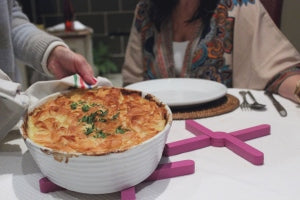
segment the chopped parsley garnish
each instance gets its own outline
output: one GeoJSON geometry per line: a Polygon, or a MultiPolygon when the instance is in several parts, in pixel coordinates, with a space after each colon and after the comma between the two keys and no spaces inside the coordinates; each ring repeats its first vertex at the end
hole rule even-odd
{"type": "Polygon", "coordinates": [[[85,103],[82,107],[82,111],[84,112],[88,112],[90,108],[90,106],[86,104],[85,103]]]}
{"type": "Polygon", "coordinates": [[[70,105],[71,109],[74,110],[76,109],[78,104],[76,102],[72,102],[70,105]]]}
{"type": "Polygon", "coordinates": [[[93,112],[95,113],[91,113],[91,114],[87,116],[82,116],[84,117],[80,120],[83,122],[86,122],[88,124],[93,124],[96,120],[96,118],[97,112],[93,112]]]}
{"type": "Polygon", "coordinates": [[[116,134],[123,134],[128,131],[129,131],[129,129],[123,128],[122,128],[121,124],[120,127],[119,125],[115,131],[116,134]]]}
{"type": "Polygon", "coordinates": [[[102,122],[107,122],[107,119],[103,118],[100,118],[99,121],[102,122]]]}
{"type": "Polygon", "coordinates": [[[98,106],[102,106],[101,105],[96,103],[92,103],[90,106],[94,107],[98,106]]]}
{"type": "MultiPolygon", "coordinates": [[[[91,103],[84,101],[80,100],[77,102],[72,102],[70,105],[71,109],[75,110],[76,109],[81,107],[82,112],[87,112],[91,110],[91,108],[96,107],[102,107],[95,112],[89,113],[83,116],[82,117],[79,121],[88,125],[90,125],[84,130],[84,134],[87,136],[91,135],[93,132],[93,137],[96,138],[105,138],[109,135],[111,135],[114,133],[106,133],[105,134],[103,130],[100,130],[95,127],[95,123],[100,122],[101,122],[105,123],[110,121],[115,120],[119,117],[120,113],[120,112],[115,113],[113,116],[108,117],[109,110],[104,107],[103,105],[95,103],[91,103]]],[[[126,132],[130,130],[125,128],[124,128],[120,125],[115,129],[115,133],[113,134],[123,134],[126,132]]]]}
{"type": "Polygon", "coordinates": [[[84,122],[86,122],[87,124],[88,118],[87,120],[88,116],[83,116],[81,120],[79,121],[84,122]]]}
{"type": "Polygon", "coordinates": [[[94,137],[97,138],[101,138],[99,137],[103,138],[106,138],[107,134],[106,134],[101,130],[97,132],[96,133],[94,137]]]}
{"type": "Polygon", "coordinates": [[[117,114],[113,115],[112,120],[116,120],[118,117],[120,113],[119,111],[117,114]]]}
{"type": "Polygon", "coordinates": [[[108,113],[108,110],[102,111],[103,110],[99,110],[100,112],[99,116],[101,117],[105,117],[108,113]]]}
{"type": "Polygon", "coordinates": [[[94,128],[93,127],[90,127],[86,128],[85,134],[87,135],[91,134],[94,130],[94,128]]]}

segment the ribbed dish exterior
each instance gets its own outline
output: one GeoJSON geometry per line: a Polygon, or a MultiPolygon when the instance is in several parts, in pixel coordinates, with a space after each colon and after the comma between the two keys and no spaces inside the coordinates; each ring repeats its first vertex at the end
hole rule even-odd
{"type": "MultiPolygon", "coordinates": [[[[170,128],[170,123],[168,123],[164,130],[157,135],[141,144],[121,153],[114,153],[98,156],[93,156],[79,155],[70,157],[60,162],[54,159],[57,154],[47,151],[42,150],[43,148],[35,144],[30,140],[26,138],[25,142],[30,152],[41,171],[46,177],[54,183],[69,190],[83,193],[94,194],[102,194],[116,192],[133,186],[141,182],[149,176],[154,171],[161,159],[162,153],[170,128]]],[[[69,154],[60,154],[60,156],[67,158],[69,154]]]]}
{"type": "MultiPolygon", "coordinates": [[[[59,153],[39,145],[28,138],[24,138],[26,144],[33,158],[44,176],[45,176],[54,183],[62,187],[72,191],[90,194],[102,194],[116,192],[133,186],[143,181],[154,171],[161,159],[163,151],[172,122],[172,113],[168,105],[163,104],[167,112],[167,122],[165,128],[155,136],[132,148],[123,152],[115,153],[111,153],[106,155],[94,156],[83,155],[81,154],[73,155],[66,153],[59,153]],[[61,162],[57,160],[62,159],[61,162]]],[[[48,96],[38,101],[27,110],[29,114],[34,108],[39,106],[49,99],[54,98],[61,93],[57,93],[48,96]]],[[[159,104],[161,101],[152,95],[151,95],[159,104]]],[[[21,135],[24,137],[22,126],[20,130],[21,135]]],[[[142,96],[144,97],[149,94],[142,92],[142,96]]]]}

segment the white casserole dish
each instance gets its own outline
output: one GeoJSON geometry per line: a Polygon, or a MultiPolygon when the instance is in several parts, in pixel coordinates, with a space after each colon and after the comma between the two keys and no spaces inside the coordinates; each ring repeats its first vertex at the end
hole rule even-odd
{"type": "MultiPolygon", "coordinates": [[[[72,154],[64,152],[53,151],[53,150],[39,145],[35,143],[29,138],[24,136],[23,125],[20,129],[21,133],[28,148],[33,158],[44,176],[54,183],[69,190],[83,193],[94,194],[102,194],[116,192],[133,186],[145,180],[156,168],[160,161],[167,138],[172,122],[172,114],[170,109],[166,104],[162,104],[167,111],[167,122],[165,128],[155,136],[146,141],[123,152],[106,154],[107,155],[92,156],[80,154],[81,153],[72,154]]],[[[35,105],[30,107],[27,113],[29,113],[35,108],[41,105],[51,98],[55,98],[62,93],[56,93],[42,99],[35,105]]],[[[154,98],[157,103],[161,103],[159,100],[151,95],[141,92],[142,96],[150,95],[154,98]]]]}

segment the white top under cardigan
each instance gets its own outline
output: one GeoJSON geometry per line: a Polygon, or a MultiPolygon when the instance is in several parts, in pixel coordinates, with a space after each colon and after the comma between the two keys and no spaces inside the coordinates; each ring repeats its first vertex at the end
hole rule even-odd
{"type": "Polygon", "coordinates": [[[174,58],[175,72],[177,75],[180,74],[181,70],[183,66],[184,59],[187,46],[188,46],[189,41],[179,42],[174,41],[173,44],[173,54],[174,58]]]}

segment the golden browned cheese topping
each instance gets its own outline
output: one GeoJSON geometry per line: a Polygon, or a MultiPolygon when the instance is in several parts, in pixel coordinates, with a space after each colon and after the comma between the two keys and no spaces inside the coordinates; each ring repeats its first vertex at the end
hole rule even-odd
{"type": "Polygon", "coordinates": [[[128,90],[104,87],[104,88],[85,90],[75,90],[71,92],[57,97],[36,108],[28,115],[25,133],[33,141],[41,145],[55,150],[73,153],[82,153],[90,155],[98,155],[116,152],[124,151],[145,141],[152,137],[162,130],[163,130],[167,122],[167,112],[164,106],[150,99],[143,98],[139,92],[128,92],[128,90]]]}

